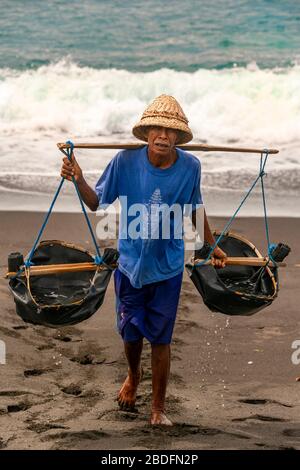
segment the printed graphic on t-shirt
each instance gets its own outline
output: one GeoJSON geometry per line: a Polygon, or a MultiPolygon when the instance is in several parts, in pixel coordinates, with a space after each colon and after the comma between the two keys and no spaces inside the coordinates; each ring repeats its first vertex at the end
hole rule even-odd
{"type": "Polygon", "coordinates": [[[163,202],[160,189],[156,188],[152,194],[149,200],[145,205],[145,209],[143,220],[143,231],[144,239],[149,242],[153,239],[159,239],[159,230],[160,222],[159,217],[160,207],[163,202]]]}

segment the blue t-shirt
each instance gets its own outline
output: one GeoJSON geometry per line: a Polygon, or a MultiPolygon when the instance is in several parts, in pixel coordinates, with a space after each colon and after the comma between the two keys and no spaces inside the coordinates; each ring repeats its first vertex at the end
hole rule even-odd
{"type": "Polygon", "coordinates": [[[95,188],[101,208],[113,203],[118,197],[121,204],[121,215],[118,248],[120,254],[119,263],[119,270],[129,278],[131,283],[135,287],[140,289],[143,285],[168,279],[182,272],[184,268],[184,246],[182,224],[178,224],[178,208],[186,215],[191,213],[184,206],[189,203],[189,210],[194,210],[202,201],[200,189],[201,167],[198,159],[192,155],[176,147],[177,159],[173,165],[165,169],[161,169],[152,165],[148,158],[148,145],[139,149],[121,151],[113,158],[101,176],[95,188]],[[171,206],[174,210],[168,211],[171,206]]]}

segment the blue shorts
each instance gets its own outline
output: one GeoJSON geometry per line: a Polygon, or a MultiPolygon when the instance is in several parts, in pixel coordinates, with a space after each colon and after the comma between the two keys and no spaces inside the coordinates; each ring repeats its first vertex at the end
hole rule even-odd
{"type": "Polygon", "coordinates": [[[116,298],[117,322],[118,330],[125,342],[133,342],[138,341],[144,337],[152,344],[170,344],[177,312],[183,273],[181,273],[169,279],[145,285],[141,288],[136,288],[132,286],[128,278],[117,268],[114,274],[116,298]]]}

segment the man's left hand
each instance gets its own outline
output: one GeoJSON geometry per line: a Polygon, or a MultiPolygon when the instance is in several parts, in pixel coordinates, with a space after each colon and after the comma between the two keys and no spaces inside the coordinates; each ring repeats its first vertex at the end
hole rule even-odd
{"type": "Polygon", "coordinates": [[[219,247],[217,246],[214,250],[211,257],[211,262],[214,267],[219,268],[224,268],[226,265],[227,254],[219,247]]]}

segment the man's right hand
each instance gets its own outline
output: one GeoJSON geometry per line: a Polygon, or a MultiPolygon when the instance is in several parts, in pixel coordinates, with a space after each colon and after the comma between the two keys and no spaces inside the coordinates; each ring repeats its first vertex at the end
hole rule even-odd
{"type": "Polygon", "coordinates": [[[74,153],[72,153],[71,157],[71,161],[66,157],[63,158],[63,163],[61,169],[61,176],[70,181],[72,181],[72,177],[73,175],[76,181],[76,182],[80,182],[81,179],[82,181],[83,176],[82,171],[80,167],[75,158],[74,153]]]}

